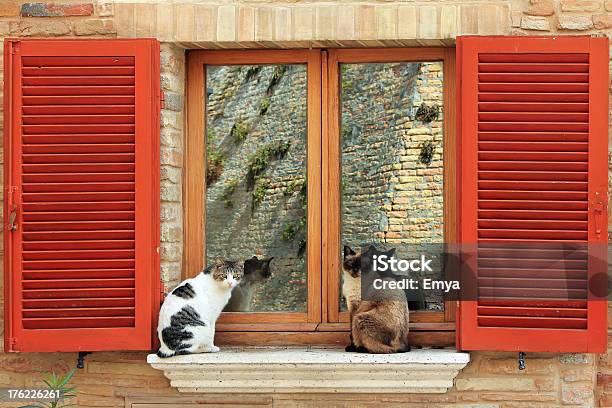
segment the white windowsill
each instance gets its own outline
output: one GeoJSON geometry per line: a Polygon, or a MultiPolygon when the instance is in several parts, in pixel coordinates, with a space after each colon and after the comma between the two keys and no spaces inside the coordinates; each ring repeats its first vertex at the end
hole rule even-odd
{"type": "Polygon", "coordinates": [[[372,354],[348,353],[341,349],[305,347],[299,348],[276,348],[222,348],[220,353],[187,355],[162,359],[153,354],[148,355],[147,361],[152,367],[163,371],[165,375],[180,392],[196,393],[233,392],[251,393],[274,392],[335,392],[358,393],[443,393],[453,386],[453,381],[459,372],[469,361],[469,354],[447,349],[421,349],[399,354],[372,354]]]}

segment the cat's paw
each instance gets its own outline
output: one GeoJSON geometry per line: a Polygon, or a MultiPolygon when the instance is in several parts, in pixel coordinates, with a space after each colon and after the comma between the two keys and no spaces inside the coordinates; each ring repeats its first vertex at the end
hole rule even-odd
{"type": "Polygon", "coordinates": [[[365,347],[361,346],[357,347],[355,351],[359,353],[369,353],[369,352],[365,347]]]}
{"type": "Polygon", "coordinates": [[[220,348],[217,346],[216,346],[212,345],[214,346],[205,347],[203,350],[203,352],[208,353],[216,353],[220,351],[220,348]]]}
{"type": "Polygon", "coordinates": [[[345,351],[348,352],[355,352],[356,350],[356,349],[355,345],[351,343],[352,344],[350,344],[345,347],[345,351]]]}

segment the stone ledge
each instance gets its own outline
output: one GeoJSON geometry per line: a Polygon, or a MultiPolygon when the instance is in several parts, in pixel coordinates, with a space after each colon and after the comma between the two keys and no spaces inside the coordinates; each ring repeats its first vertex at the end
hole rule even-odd
{"type": "Polygon", "coordinates": [[[224,348],[220,353],[186,355],[163,359],[152,354],[147,357],[147,362],[155,369],[163,370],[164,374],[179,391],[189,393],[234,392],[251,393],[274,392],[402,393],[444,393],[453,386],[453,380],[469,361],[469,354],[448,350],[417,350],[407,353],[383,355],[347,353],[340,349],[318,348],[224,348]]]}

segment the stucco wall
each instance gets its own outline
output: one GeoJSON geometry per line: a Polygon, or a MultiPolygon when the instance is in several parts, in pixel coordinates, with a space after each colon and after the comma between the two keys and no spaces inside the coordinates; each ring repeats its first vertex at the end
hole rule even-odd
{"type": "MultiPolygon", "coordinates": [[[[162,86],[166,92],[165,108],[162,113],[162,279],[168,285],[176,284],[182,260],[181,174],[183,137],[184,47],[253,47],[421,45],[452,45],[454,36],[461,34],[537,35],[544,34],[612,34],[612,1],[555,0],[461,1],[309,1],[246,1],[133,3],[101,1],[57,1],[71,6],[50,6],[46,4],[26,4],[22,1],[6,0],[0,2],[0,37],[133,37],[154,36],[167,44],[162,44],[162,86]]],[[[358,400],[365,400],[360,406],[383,406],[384,401],[394,406],[471,407],[477,408],[568,407],[612,406],[612,355],[527,355],[527,370],[518,373],[515,353],[472,353],[472,363],[459,375],[454,389],[443,395],[391,395],[370,397],[351,395],[275,396],[275,406],[325,407],[354,406],[358,400]]],[[[85,369],[78,372],[73,381],[79,391],[78,406],[122,406],[125,395],[160,394],[172,395],[176,393],[158,371],[151,369],[144,361],[144,353],[116,353],[91,354],[85,369]]],[[[0,386],[24,386],[41,385],[39,372],[53,370],[65,371],[76,362],[76,354],[34,354],[0,354],[0,386]]]]}

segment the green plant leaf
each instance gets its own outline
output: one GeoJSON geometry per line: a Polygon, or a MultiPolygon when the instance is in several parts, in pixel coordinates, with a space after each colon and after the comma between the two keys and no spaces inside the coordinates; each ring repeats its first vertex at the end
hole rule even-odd
{"type": "Polygon", "coordinates": [[[66,385],[70,380],[73,376],[76,371],[76,368],[73,368],[65,377],[59,384],[59,387],[62,387],[66,385]]]}

